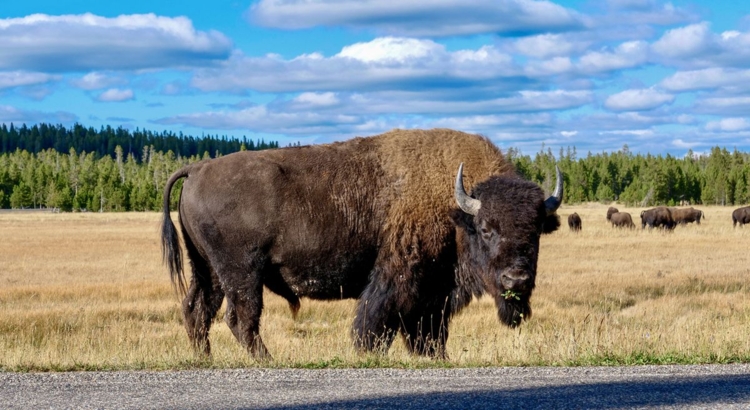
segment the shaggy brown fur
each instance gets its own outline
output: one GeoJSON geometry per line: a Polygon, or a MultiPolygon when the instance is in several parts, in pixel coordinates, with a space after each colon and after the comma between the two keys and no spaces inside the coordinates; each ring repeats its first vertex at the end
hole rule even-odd
{"type": "Polygon", "coordinates": [[[209,354],[208,330],[224,297],[228,303],[225,319],[235,336],[256,358],[269,356],[259,334],[263,286],[287,299],[294,313],[302,296],[319,299],[360,298],[352,330],[355,343],[362,350],[386,350],[399,332],[413,353],[444,357],[450,317],[486,291],[495,298],[501,322],[514,327],[531,315],[529,300],[534,287],[540,234],[556,230],[560,219],[545,207],[545,197],[537,185],[518,178],[499,150],[487,138],[450,130],[428,130],[395,130],[381,135],[332,144],[253,152],[245,151],[187,166],[171,176],[165,188],[162,245],[173,283],[184,290],[179,241],[168,211],[168,199],[173,183],[185,177],[179,209],[183,236],[192,267],[192,279],[182,306],[187,332],[195,347],[209,354]],[[456,169],[464,162],[465,180],[473,197],[481,201],[481,208],[475,217],[457,209],[453,191],[456,169]]]}
{"type": "Polygon", "coordinates": [[[609,207],[607,211],[606,217],[607,221],[610,221],[611,219],[611,215],[620,211],[617,208],[613,207],[609,207]]]}
{"type": "Polygon", "coordinates": [[[568,224],[571,231],[577,232],[581,231],[582,227],[582,222],[580,216],[576,213],[574,213],[568,216],[568,224]]]}
{"type": "Polygon", "coordinates": [[[686,208],[681,208],[671,207],[672,216],[674,220],[675,224],[684,225],[690,223],[695,222],[700,226],[701,219],[705,219],[703,212],[692,207],[686,208]]]}
{"type": "Polygon", "coordinates": [[[633,223],[632,218],[630,214],[626,212],[616,212],[610,215],[609,214],[609,219],[613,226],[613,227],[626,228],[631,228],[631,229],[635,228],[635,224],[633,223]]]}
{"type": "Polygon", "coordinates": [[[745,207],[738,208],[733,211],[732,216],[733,223],[733,227],[736,227],[738,223],[741,227],[745,224],[750,223],[750,205],[745,207]]]}
{"type": "Polygon", "coordinates": [[[664,206],[660,206],[647,210],[641,211],[642,229],[643,229],[648,225],[650,229],[655,227],[670,230],[675,228],[675,223],[670,208],[664,206]]]}

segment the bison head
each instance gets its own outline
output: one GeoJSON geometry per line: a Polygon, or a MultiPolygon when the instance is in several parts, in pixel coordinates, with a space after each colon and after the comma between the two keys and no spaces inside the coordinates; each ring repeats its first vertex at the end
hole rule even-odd
{"type": "Polygon", "coordinates": [[[465,232],[459,244],[462,269],[468,269],[479,278],[484,290],[494,296],[500,321],[513,328],[531,315],[530,298],[535,282],[540,238],[541,234],[553,232],[561,225],[556,211],[562,202],[563,176],[557,167],[557,181],[554,193],[545,200],[542,189],[534,183],[512,176],[493,176],[475,185],[470,196],[465,192],[462,181],[463,164],[460,165],[455,184],[455,197],[460,209],[455,209],[452,216],[455,224],[465,232]]]}

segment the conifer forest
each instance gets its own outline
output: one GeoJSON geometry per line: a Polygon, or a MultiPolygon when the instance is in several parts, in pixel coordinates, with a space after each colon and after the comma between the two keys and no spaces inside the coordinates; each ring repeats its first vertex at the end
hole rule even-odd
{"type": "MultiPolygon", "coordinates": [[[[104,127],[98,130],[78,124],[68,128],[61,125],[41,124],[31,126],[2,124],[0,128],[0,208],[54,208],[63,211],[155,211],[161,208],[164,185],[168,177],[175,171],[186,164],[243,150],[279,149],[279,143],[205,135],[198,137],[168,132],[156,133],[151,131],[104,127]]],[[[740,205],[750,203],[750,154],[717,146],[700,155],[689,151],[682,157],[632,153],[625,144],[619,151],[580,155],[574,147],[560,148],[556,155],[551,148],[542,147],[538,153],[529,156],[512,147],[504,152],[522,177],[538,183],[549,192],[554,181],[554,168],[557,164],[565,175],[565,203],[601,202],[608,203],[614,201],[632,206],[695,204],[718,205],[740,205]]],[[[171,203],[176,206],[176,194],[171,203]]]]}

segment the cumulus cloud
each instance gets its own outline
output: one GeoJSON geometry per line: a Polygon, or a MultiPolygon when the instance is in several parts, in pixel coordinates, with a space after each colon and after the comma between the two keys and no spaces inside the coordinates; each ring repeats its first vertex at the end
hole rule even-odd
{"type": "Polygon", "coordinates": [[[385,37],[344,47],[339,54],[326,58],[320,54],[305,54],[287,60],[277,55],[268,55],[261,57],[248,57],[238,54],[218,68],[199,69],[190,84],[203,91],[232,90],[253,90],[265,92],[286,92],[360,90],[447,88],[466,87],[483,82],[493,82],[497,88],[501,80],[506,79],[506,86],[516,90],[524,86],[523,81],[519,81],[520,69],[513,61],[512,57],[491,46],[484,46],[475,50],[447,51],[444,45],[428,40],[385,37]]]}
{"type": "Polygon", "coordinates": [[[704,68],[720,66],[737,68],[750,67],[750,32],[728,31],[718,34],[711,31],[709,23],[703,22],[667,31],[664,35],[652,44],[651,50],[654,55],[654,61],[663,64],[672,65],[683,68],[704,68]]]}
{"type": "Polygon", "coordinates": [[[578,66],[583,72],[594,73],[636,67],[645,63],[648,58],[648,46],[646,42],[642,41],[631,41],[620,44],[613,51],[594,51],[584,54],[580,59],[578,66]]]}
{"type": "Polygon", "coordinates": [[[735,132],[750,129],[750,122],[744,118],[739,118],[733,117],[731,118],[726,118],[716,121],[709,121],[706,125],[706,129],[710,131],[735,132]]]}
{"type": "Polygon", "coordinates": [[[119,102],[131,100],[134,98],[134,94],[132,90],[128,89],[123,89],[111,88],[99,94],[96,98],[98,101],[105,102],[119,102]]]}
{"type": "Polygon", "coordinates": [[[211,62],[229,57],[232,45],[228,38],[216,31],[197,31],[187,17],[165,17],[152,14],[126,15],[110,18],[87,14],[54,16],[43,14],[35,14],[20,18],[0,18],[0,69],[14,70],[18,69],[51,72],[105,70],[125,70],[205,65],[211,62]]]}
{"type": "Polygon", "coordinates": [[[45,84],[53,81],[60,80],[59,76],[36,72],[14,71],[9,72],[0,72],[0,89],[45,84]]]}
{"type": "Polygon", "coordinates": [[[407,125],[432,127],[445,126],[493,135],[503,130],[507,132],[514,128],[520,134],[523,127],[538,129],[548,128],[554,121],[553,116],[545,111],[579,107],[593,100],[591,93],[584,91],[558,91],[546,92],[522,91],[504,98],[474,101],[452,101],[431,99],[422,93],[389,92],[362,94],[318,93],[304,93],[285,101],[277,101],[264,105],[254,105],[235,110],[227,109],[178,115],[159,119],[156,123],[166,125],[178,125],[220,129],[239,129],[260,133],[287,134],[338,135],[371,129],[371,124],[378,124],[383,130],[407,125]]]}
{"type": "Polygon", "coordinates": [[[693,142],[686,141],[681,138],[677,138],[671,141],[672,145],[679,148],[687,149],[691,149],[697,146],[703,145],[700,143],[702,142],[697,142],[693,141],[693,142]]]}
{"type": "Polygon", "coordinates": [[[255,24],[282,29],[299,29],[320,26],[342,26],[360,29],[369,29],[381,34],[422,37],[429,36],[437,37],[491,33],[514,35],[565,31],[580,29],[587,24],[584,17],[574,11],[548,1],[530,0],[438,0],[429,2],[420,0],[385,1],[369,0],[261,0],[248,10],[249,19],[255,24]]]}
{"type": "Polygon", "coordinates": [[[711,51],[715,46],[713,39],[713,33],[710,31],[708,23],[704,22],[703,23],[691,25],[667,31],[661,38],[652,45],[653,50],[657,53],[668,58],[676,58],[693,57],[711,51]]]}
{"type": "Polygon", "coordinates": [[[78,88],[85,90],[95,90],[125,84],[127,80],[119,76],[114,76],[96,72],[92,72],[83,76],[83,77],[71,80],[71,84],[78,88]]]}
{"type": "Polygon", "coordinates": [[[675,97],[670,94],[661,92],[654,89],[631,89],[609,96],[604,103],[605,107],[614,111],[637,111],[654,109],[667,103],[671,103],[675,97]]]}
{"type": "Polygon", "coordinates": [[[512,50],[518,53],[542,59],[553,57],[568,56],[576,52],[584,51],[590,43],[589,41],[575,40],[572,37],[559,34],[551,34],[550,33],[532,36],[522,37],[513,41],[512,46],[512,50]]]}

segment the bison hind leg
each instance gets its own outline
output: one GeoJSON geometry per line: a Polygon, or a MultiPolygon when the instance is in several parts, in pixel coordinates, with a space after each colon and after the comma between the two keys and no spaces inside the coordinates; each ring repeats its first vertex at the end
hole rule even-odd
{"type": "Polygon", "coordinates": [[[223,302],[224,294],[218,279],[205,260],[201,257],[188,237],[183,233],[183,237],[188,238],[185,242],[192,270],[192,276],[189,288],[182,304],[182,310],[184,322],[188,336],[196,352],[209,357],[211,352],[209,338],[209,333],[212,322],[223,302]]]}
{"type": "Polygon", "coordinates": [[[260,321],[263,308],[263,278],[265,273],[266,259],[260,250],[256,250],[249,255],[245,263],[239,264],[233,259],[227,262],[219,261],[215,264],[217,275],[221,277],[226,296],[226,304],[225,321],[239,343],[257,360],[271,360],[272,358],[265,346],[260,335],[260,321]]]}

